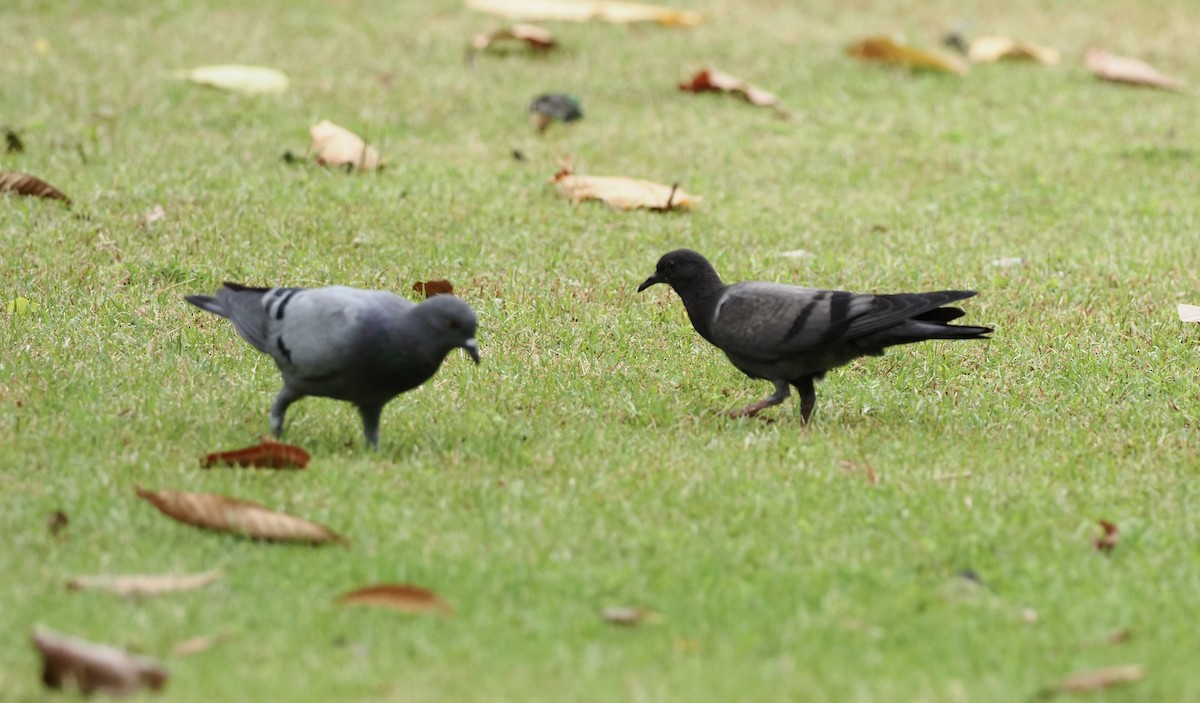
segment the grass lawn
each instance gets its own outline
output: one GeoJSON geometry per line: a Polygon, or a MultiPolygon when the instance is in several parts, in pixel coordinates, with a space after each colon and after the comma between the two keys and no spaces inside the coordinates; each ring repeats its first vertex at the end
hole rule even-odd
{"type": "Polygon", "coordinates": [[[1176,303],[1200,303],[1200,108],[1195,97],[1099,83],[1080,66],[1088,45],[1142,58],[1168,73],[1200,84],[1200,5],[1166,0],[1069,2],[682,1],[710,18],[696,29],[547,23],[566,48],[540,57],[517,51],[462,61],[470,35],[506,24],[452,0],[267,0],[259,3],[8,0],[0,9],[0,122],[19,131],[27,151],[0,157],[0,166],[38,174],[76,199],[74,210],[30,198],[0,198],[0,304],[24,296],[37,309],[0,316],[0,684],[6,701],[59,700],[42,688],[29,634],[35,623],[163,658],[173,673],[163,701],[1022,701],[1074,670],[1143,663],[1146,679],[1090,700],[1195,701],[1200,581],[1196,328],[1177,322],[1176,303]],[[401,292],[430,277],[448,277],[479,314],[482,366],[455,352],[432,382],[387,406],[379,452],[366,451],[353,407],[316,398],[292,406],[286,437],[314,454],[307,472],[198,469],[201,454],[250,444],[265,432],[279,374],[225,323],[182,302],[227,280],[256,284],[349,285],[401,292]],[[691,329],[677,296],[662,286],[634,293],[663,252],[683,245],[705,252],[728,281],[758,279],[864,291],[977,288],[964,323],[995,326],[992,341],[914,344],[829,374],[811,427],[800,427],[796,398],[754,420],[720,415],[766,395],[770,384],[748,380],[691,329]],[[843,46],[869,33],[901,31],[925,47],[961,19],[978,34],[1010,34],[1062,49],[1063,65],[977,65],[966,78],[895,71],[844,57],[843,46]],[[316,519],[349,536],[352,548],[267,545],[179,526],[134,497],[134,485],[229,494],[316,519]],[[619,212],[593,202],[573,207],[546,182],[568,154],[579,172],[676,182],[705,201],[692,213],[619,212]],[[381,174],[355,175],[281,161],[308,146],[307,127],[327,118],[377,144],[389,166],[381,174]],[[82,574],[208,571],[225,575],[206,589],[136,602],[63,587],[82,574]],[[277,66],[293,79],[284,96],[243,97],[166,78],[181,67],[230,62],[277,66]],[[409,582],[436,590],[457,609],[450,618],[335,605],[337,594],[375,582],[409,582]],[[788,122],[726,96],[681,94],[674,85],[709,63],[779,94],[795,118],[788,122]],[[524,112],[533,96],[554,89],[580,96],[586,119],[537,135],[524,112]],[[663,615],[661,623],[618,629],[597,616],[610,605],[643,605],[663,615]],[[1102,517],[1120,525],[1120,543],[1108,557],[1091,547],[1102,517]],[[180,640],[222,633],[219,645],[187,658],[170,654],[180,640]],[[62,536],[50,536],[45,518],[60,509],[71,519],[62,536]],[[988,585],[974,591],[956,574],[969,568],[988,585]],[[157,204],[165,218],[140,221],[157,204]]]}

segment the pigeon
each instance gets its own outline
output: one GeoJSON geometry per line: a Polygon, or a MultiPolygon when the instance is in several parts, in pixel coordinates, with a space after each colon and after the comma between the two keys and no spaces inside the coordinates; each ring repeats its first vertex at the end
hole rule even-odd
{"type": "Polygon", "coordinates": [[[271,433],[281,437],[287,407],[308,395],[348,401],[358,407],[367,441],[371,447],[378,447],[380,418],[383,406],[398,395],[419,386],[433,376],[450,350],[463,347],[478,365],[480,360],[476,334],[477,316],[465,301],[450,295],[434,295],[419,305],[388,292],[338,286],[319,288],[257,288],[226,282],[213,296],[189,295],[184,299],[200,308],[230,320],[240,336],[255,348],[273,358],[283,377],[283,387],[270,408],[271,433]]]}
{"type": "Polygon", "coordinates": [[[723,283],[711,263],[696,251],[681,249],[662,255],[653,274],[638,287],[638,293],[657,283],[666,283],[680,295],[695,331],[726,354],[731,363],[749,377],[773,382],[776,391],[761,401],[734,412],[733,416],[752,416],[787,399],[792,385],[800,395],[802,421],[807,424],[815,406],[815,382],[822,379],[826,372],[863,356],[882,356],[886,347],[934,339],[985,339],[991,328],[947,324],[965,314],[960,308],[942,306],[977,295],[975,291],[959,290],[920,293],[879,295],[815,289],[764,282],[723,283]]]}

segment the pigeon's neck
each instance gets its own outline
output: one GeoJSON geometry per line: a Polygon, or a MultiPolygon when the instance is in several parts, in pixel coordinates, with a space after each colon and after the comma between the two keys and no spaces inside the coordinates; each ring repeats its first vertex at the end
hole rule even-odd
{"type": "Polygon", "coordinates": [[[676,289],[684,304],[690,320],[697,332],[708,341],[713,342],[710,333],[711,324],[718,303],[727,288],[714,270],[713,272],[707,272],[703,278],[693,281],[687,286],[676,289]]]}

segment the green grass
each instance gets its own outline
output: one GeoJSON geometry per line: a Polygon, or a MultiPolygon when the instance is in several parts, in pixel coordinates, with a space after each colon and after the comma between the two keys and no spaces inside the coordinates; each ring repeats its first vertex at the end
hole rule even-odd
{"type": "Polygon", "coordinates": [[[467,37],[504,24],[448,0],[225,3],[12,2],[0,9],[0,121],[20,131],[28,150],[0,164],[39,175],[76,198],[74,211],[23,198],[0,199],[0,303],[24,296],[39,308],[0,320],[0,687],[9,701],[45,701],[28,632],[36,623],[165,658],[173,673],[164,701],[1022,701],[1069,671],[1142,662],[1147,679],[1093,700],[1200,700],[1194,660],[1200,554],[1196,460],[1196,329],[1177,322],[1175,303],[1200,302],[1197,99],[1098,83],[1079,64],[1090,44],[1141,57],[1182,78],[1200,81],[1200,6],[1173,2],[689,2],[712,17],[697,29],[550,24],[567,48],[548,56],[488,55],[464,67],[467,37]],[[447,276],[479,313],[483,365],[453,355],[433,382],[387,407],[379,453],[365,452],[352,407],[316,398],[294,405],[286,437],[315,455],[304,473],[197,469],[200,454],[248,444],[264,432],[278,373],[224,322],[184,304],[182,294],[211,291],[222,281],[380,287],[410,295],[412,281],[447,276]],[[996,326],[991,342],[916,344],[835,372],[819,388],[815,423],[802,429],[794,399],[759,421],[719,415],[766,394],[694,334],[674,293],[633,291],[663,252],[684,245],[706,252],[724,276],[873,291],[973,287],[967,322],[996,326]],[[890,70],[845,58],[841,47],[864,34],[902,30],[922,46],[963,17],[980,33],[1009,33],[1063,49],[1063,66],[983,65],[963,79],[890,70]],[[353,540],[352,549],[263,545],[176,525],[133,496],[134,485],[234,494],[327,523],[353,540]],[[706,200],[690,214],[620,213],[595,203],[572,207],[546,183],[566,154],[581,172],[677,182],[706,200]],[[326,118],[379,145],[389,168],[365,177],[282,163],[281,153],[306,148],[308,126],[326,118]],[[210,570],[226,576],[208,589],[133,603],[63,588],[77,574],[210,570]],[[294,83],[282,97],[244,98],[163,78],[179,68],[228,61],[281,67],[294,83]],[[456,606],[454,618],[411,617],[332,603],[341,591],[384,580],[432,587],[456,606]],[[709,62],[779,94],[795,116],[790,122],[725,97],[680,94],[673,85],[709,62]],[[535,135],[523,110],[547,89],[579,94],[588,116],[579,124],[535,135]],[[665,616],[660,625],[619,630],[598,619],[604,605],[646,605],[665,616]],[[991,588],[988,598],[948,596],[958,571],[974,569],[991,588]],[[1091,548],[1098,517],[1119,523],[1121,542],[1108,558],[1091,548]],[[180,660],[169,653],[180,639],[227,632],[214,649],[180,660]],[[71,517],[64,539],[50,536],[44,518],[58,508],[71,517]],[[167,217],[146,227],[138,219],[158,203],[167,217]],[[1101,644],[1118,627],[1133,633],[1125,644],[1101,644]],[[999,257],[1023,257],[1025,266],[993,267],[999,257]],[[777,254],[800,247],[813,255],[796,261],[777,254]]]}

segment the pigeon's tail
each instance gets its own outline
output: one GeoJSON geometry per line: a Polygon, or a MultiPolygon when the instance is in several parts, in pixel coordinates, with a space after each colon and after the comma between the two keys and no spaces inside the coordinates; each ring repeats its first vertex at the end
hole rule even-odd
{"type": "Polygon", "coordinates": [[[206,311],[213,313],[222,317],[229,317],[224,308],[220,303],[218,299],[212,296],[200,295],[189,295],[184,298],[188,302],[206,311]]]}

